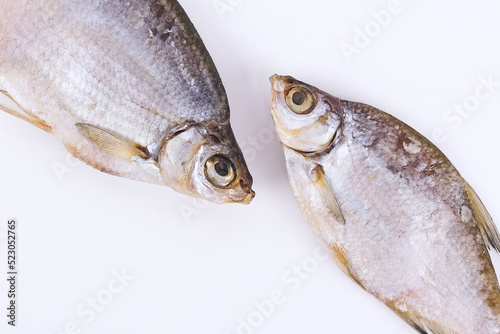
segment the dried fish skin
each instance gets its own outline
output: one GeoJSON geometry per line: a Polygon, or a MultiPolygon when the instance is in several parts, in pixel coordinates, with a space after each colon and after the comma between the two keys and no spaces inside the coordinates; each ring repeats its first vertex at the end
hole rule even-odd
{"type": "MultiPolygon", "coordinates": [[[[252,180],[229,123],[229,106],[223,85],[214,63],[195,28],[178,2],[174,0],[152,1],[84,0],[80,1],[46,0],[41,1],[27,0],[13,1],[0,0],[2,15],[11,19],[0,21],[0,88],[19,105],[24,112],[15,115],[55,135],[73,155],[90,165],[104,172],[137,180],[170,186],[183,193],[220,203],[231,202],[249,202],[253,197],[252,180]],[[157,161],[165,142],[192,126],[199,126],[206,137],[197,144],[226,158],[235,175],[233,182],[223,188],[209,182],[212,191],[201,194],[192,186],[184,188],[164,175],[172,171],[172,165],[167,172],[157,161]]],[[[203,171],[203,175],[191,175],[183,166],[175,165],[177,175],[182,174],[184,179],[202,179],[205,174],[204,167],[197,169],[203,171]]]]}
{"type": "Polygon", "coordinates": [[[500,242],[495,225],[475,192],[441,151],[415,130],[392,116],[368,105],[342,100],[293,78],[275,75],[271,78],[272,86],[271,110],[284,151],[292,191],[309,225],[327,246],[333,258],[343,271],[364,289],[383,302],[419,333],[500,333],[500,292],[497,279],[488,251],[488,247],[499,248],[500,242]],[[330,140],[330,146],[318,145],[317,151],[303,151],[301,145],[285,138],[292,129],[296,133],[309,129],[307,124],[323,123],[330,112],[340,120],[333,133],[330,128],[322,126],[323,133],[309,134],[308,140],[316,138],[319,145],[326,134],[330,140]],[[312,103],[294,105],[289,101],[302,102],[308,101],[299,96],[288,98],[288,94],[298,87],[306,90],[313,98],[312,103]],[[290,121],[293,117],[301,119],[303,125],[290,121]]]}

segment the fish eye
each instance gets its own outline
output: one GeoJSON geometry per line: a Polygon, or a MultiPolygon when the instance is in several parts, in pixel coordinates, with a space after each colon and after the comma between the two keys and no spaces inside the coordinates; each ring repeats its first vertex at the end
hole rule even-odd
{"type": "Polygon", "coordinates": [[[286,102],[288,106],[294,113],[301,114],[306,114],[312,111],[315,104],[315,99],[312,93],[307,88],[303,87],[295,87],[288,92],[286,96],[286,102]]]}
{"type": "Polygon", "coordinates": [[[207,160],[205,164],[205,172],[208,180],[214,185],[218,187],[224,187],[228,185],[235,179],[236,175],[234,164],[227,158],[221,155],[214,155],[207,160]]]}

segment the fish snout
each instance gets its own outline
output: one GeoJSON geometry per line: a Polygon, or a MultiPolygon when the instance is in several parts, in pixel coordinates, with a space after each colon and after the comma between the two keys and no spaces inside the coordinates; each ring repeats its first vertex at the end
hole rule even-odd
{"type": "Polygon", "coordinates": [[[275,75],[272,75],[269,79],[272,85],[274,85],[274,82],[280,79],[282,77],[277,74],[273,74],[275,75]]]}
{"type": "Polygon", "coordinates": [[[243,199],[236,203],[239,203],[247,205],[252,201],[255,196],[255,192],[253,191],[252,191],[248,193],[243,199]]]}
{"type": "Polygon", "coordinates": [[[253,199],[255,197],[255,193],[251,188],[251,179],[250,182],[247,181],[242,178],[233,189],[233,194],[231,195],[231,199],[233,203],[249,204],[253,199]]]}
{"type": "Polygon", "coordinates": [[[284,92],[287,81],[291,78],[290,77],[282,76],[275,74],[268,79],[270,80],[273,92],[277,92],[275,93],[281,92],[279,93],[284,92]]]}
{"type": "Polygon", "coordinates": [[[276,111],[280,109],[284,102],[284,93],[286,85],[285,80],[287,78],[276,74],[273,74],[269,79],[271,83],[271,91],[270,108],[272,115],[274,121],[276,122],[277,118],[276,111]]]}

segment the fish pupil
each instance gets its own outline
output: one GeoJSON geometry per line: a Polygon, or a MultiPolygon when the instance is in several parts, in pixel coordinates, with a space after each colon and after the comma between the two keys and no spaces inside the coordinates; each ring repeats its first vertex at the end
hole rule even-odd
{"type": "Polygon", "coordinates": [[[229,165],[224,161],[220,161],[222,162],[217,162],[214,167],[217,174],[220,176],[224,177],[228,175],[229,173],[229,165]]]}
{"type": "Polygon", "coordinates": [[[292,100],[295,105],[301,105],[305,102],[306,98],[306,94],[303,92],[297,91],[299,92],[294,92],[292,96],[292,100]]]}

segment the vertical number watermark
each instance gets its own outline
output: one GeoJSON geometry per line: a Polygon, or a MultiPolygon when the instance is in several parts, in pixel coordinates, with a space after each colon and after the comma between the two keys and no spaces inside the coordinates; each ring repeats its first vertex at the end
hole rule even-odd
{"type": "Polygon", "coordinates": [[[18,274],[17,269],[18,262],[17,261],[17,254],[16,252],[18,239],[16,234],[17,230],[17,221],[13,219],[7,221],[7,274],[8,290],[7,295],[8,299],[7,312],[7,319],[8,324],[12,326],[16,326],[16,310],[17,278],[18,274]]]}

